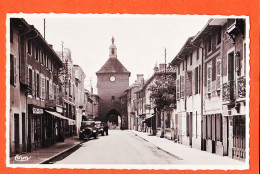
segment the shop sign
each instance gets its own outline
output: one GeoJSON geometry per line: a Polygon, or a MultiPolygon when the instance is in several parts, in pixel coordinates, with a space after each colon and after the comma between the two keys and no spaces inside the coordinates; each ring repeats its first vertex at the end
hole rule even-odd
{"type": "Polygon", "coordinates": [[[67,124],[72,125],[76,125],[76,121],[74,120],[67,120],[70,122],[67,124]]]}
{"type": "Polygon", "coordinates": [[[43,114],[43,110],[44,109],[36,108],[31,109],[33,110],[33,114],[43,114]]]}

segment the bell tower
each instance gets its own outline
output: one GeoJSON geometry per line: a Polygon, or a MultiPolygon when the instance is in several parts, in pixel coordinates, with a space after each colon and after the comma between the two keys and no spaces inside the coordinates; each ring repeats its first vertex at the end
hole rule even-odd
{"type": "Polygon", "coordinates": [[[112,43],[109,48],[109,58],[117,58],[117,48],[115,44],[114,43],[114,37],[112,37],[112,43]]]}
{"type": "Polygon", "coordinates": [[[122,113],[120,103],[120,98],[124,93],[124,92],[129,86],[129,78],[131,73],[125,68],[119,60],[117,56],[117,48],[115,44],[115,40],[113,36],[112,38],[112,43],[109,48],[109,57],[105,64],[102,66],[100,70],[96,72],[97,78],[97,89],[98,95],[100,98],[101,113],[101,117],[100,120],[105,122],[108,121],[108,116],[112,113],[121,116],[120,114],[122,113]]]}

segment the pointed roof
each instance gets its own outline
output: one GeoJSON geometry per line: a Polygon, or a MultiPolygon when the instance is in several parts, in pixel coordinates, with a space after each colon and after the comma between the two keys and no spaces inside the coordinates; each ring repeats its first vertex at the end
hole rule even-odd
{"type": "Polygon", "coordinates": [[[124,73],[129,74],[129,77],[131,73],[127,70],[117,58],[109,58],[106,62],[96,74],[114,73],[124,73]]]}

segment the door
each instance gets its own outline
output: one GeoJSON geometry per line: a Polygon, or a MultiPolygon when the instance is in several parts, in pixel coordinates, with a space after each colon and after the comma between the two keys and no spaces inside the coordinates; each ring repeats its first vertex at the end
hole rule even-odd
{"type": "Polygon", "coordinates": [[[15,144],[14,142],[15,148],[15,154],[20,153],[19,146],[19,114],[14,114],[14,138],[15,144]]]}
{"type": "Polygon", "coordinates": [[[190,112],[189,117],[190,117],[189,120],[189,144],[192,148],[192,142],[193,130],[193,126],[192,128],[193,121],[191,120],[193,120],[192,116],[192,112],[190,112]]]}
{"type": "Polygon", "coordinates": [[[23,152],[26,152],[26,145],[25,130],[25,113],[22,113],[22,146],[23,152]]]}
{"type": "Polygon", "coordinates": [[[233,158],[241,160],[245,160],[245,116],[241,116],[241,115],[239,116],[234,116],[233,119],[233,135],[234,133],[233,140],[234,144],[233,151],[232,156],[233,154],[233,158]]]}

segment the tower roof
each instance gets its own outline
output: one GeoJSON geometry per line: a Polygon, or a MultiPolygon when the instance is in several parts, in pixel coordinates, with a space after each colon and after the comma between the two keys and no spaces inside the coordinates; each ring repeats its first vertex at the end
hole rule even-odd
{"type": "Polygon", "coordinates": [[[122,64],[118,59],[113,58],[109,58],[106,62],[96,74],[114,73],[126,73],[130,75],[130,73],[122,64]]]}

